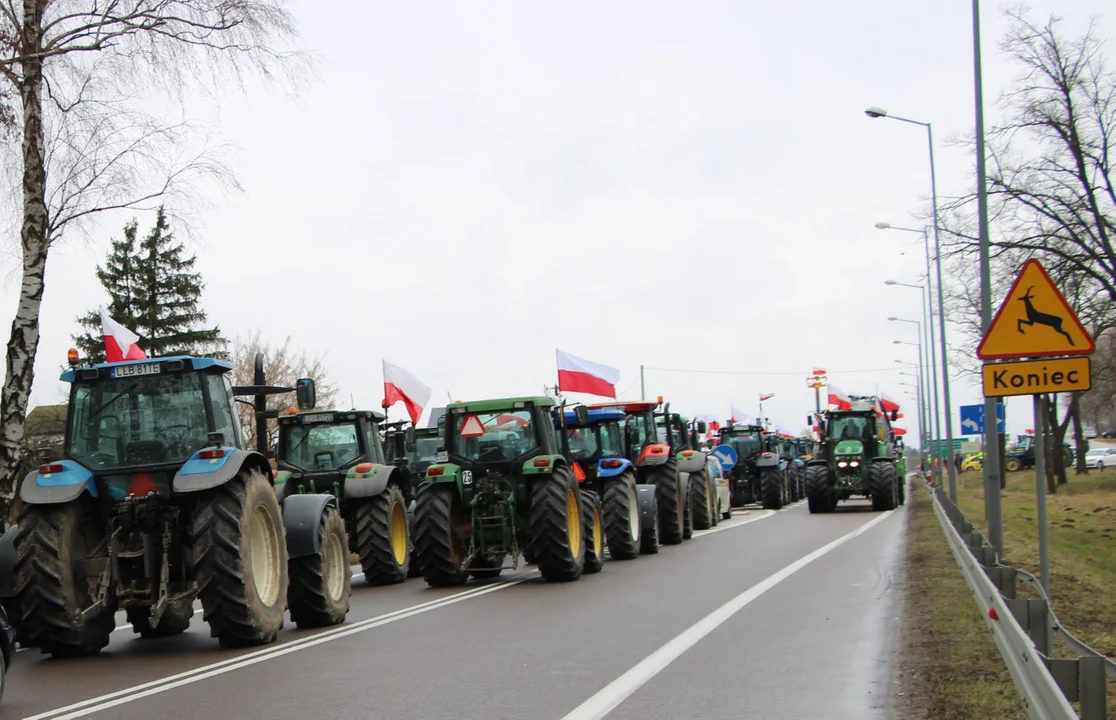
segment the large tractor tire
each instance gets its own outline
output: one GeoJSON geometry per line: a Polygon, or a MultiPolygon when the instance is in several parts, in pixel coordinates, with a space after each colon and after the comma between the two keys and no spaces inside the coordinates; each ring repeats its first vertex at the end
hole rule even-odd
{"type": "Polygon", "coordinates": [[[788,475],[789,483],[789,499],[791,503],[798,502],[801,498],[799,487],[799,472],[796,468],[791,470],[788,475]]]}
{"type": "Polygon", "coordinates": [[[163,612],[157,625],[152,626],[150,620],[150,607],[136,607],[126,609],[126,618],[133,628],[133,632],[138,634],[144,639],[168,637],[180,634],[187,630],[194,612],[192,604],[185,604],[179,607],[169,607],[163,612]]]}
{"type": "Polygon", "coordinates": [[[660,547],[660,529],[659,520],[660,516],[657,505],[658,500],[657,492],[650,497],[655,510],[649,514],[649,519],[646,523],[642,522],[642,515],[641,515],[640,538],[640,554],[647,555],[658,554],[660,547]]]}
{"type": "Polygon", "coordinates": [[[682,483],[678,473],[676,464],[672,459],[655,469],[651,474],[650,480],[656,487],[658,513],[659,537],[661,544],[670,545],[680,544],[683,540],[685,503],[681,490],[682,483]]]}
{"type": "Polygon", "coordinates": [[[783,474],[776,468],[768,468],[760,471],[760,478],[762,505],[763,509],[779,510],[783,507],[784,489],[783,474]]]}
{"type": "Polygon", "coordinates": [[[708,478],[704,472],[694,473],[689,476],[689,483],[691,487],[691,495],[693,519],[692,528],[699,530],[709,529],[714,523],[715,509],[714,505],[715,497],[710,491],[710,486],[708,478]]]}
{"type": "Polygon", "coordinates": [[[585,555],[584,531],[578,482],[567,467],[558,467],[552,473],[538,478],[532,487],[529,523],[533,553],[542,576],[549,581],[571,581],[579,579],[584,569],[585,555]]]}
{"type": "Polygon", "coordinates": [[[908,478],[897,476],[897,479],[898,501],[899,505],[905,505],[906,495],[906,489],[908,482],[908,478]]]}
{"type": "Polygon", "coordinates": [[[288,590],[288,574],[285,532],[278,498],[263,474],[257,469],[244,469],[231,480],[200,497],[190,528],[193,550],[193,570],[203,608],[203,620],[209,624],[211,634],[225,647],[243,647],[273,642],[283,626],[288,590]]]}
{"type": "Polygon", "coordinates": [[[581,491],[582,511],[581,515],[584,529],[585,556],[583,572],[587,574],[599,573],[603,568],[604,563],[605,539],[604,514],[600,498],[593,492],[581,491]]]}
{"type": "Polygon", "coordinates": [[[835,510],[837,502],[833,488],[828,485],[828,469],[826,465],[808,465],[805,470],[805,490],[810,514],[829,513],[835,510]]]}
{"type": "Polygon", "coordinates": [[[683,484],[683,493],[685,500],[684,505],[683,528],[683,540],[692,539],[694,531],[694,484],[688,479],[683,484]]]}
{"type": "Polygon", "coordinates": [[[1019,472],[1022,468],[1022,462],[1020,458],[1016,457],[1010,457],[1006,459],[1005,468],[1008,472],[1019,472]]]}
{"type": "Polygon", "coordinates": [[[356,509],[356,535],[354,548],[360,559],[366,582],[371,585],[384,585],[401,583],[407,579],[411,560],[411,542],[404,495],[397,485],[389,484],[379,495],[361,500],[356,509]]]}
{"type": "Polygon", "coordinates": [[[889,462],[873,462],[869,469],[869,490],[873,511],[884,511],[893,510],[896,506],[896,466],[889,462]]]}
{"type": "Polygon", "coordinates": [[[408,536],[410,551],[410,564],[408,569],[407,578],[419,578],[423,575],[416,551],[414,538],[417,533],[417,528],[413,512],[413,502],[412,504],[412,511],[408,513],[408,536]]]}
{"type": "Polygon", "coordinates": [[[92,499],[84,496],[64,505],[25,505],[19,521],[19,533],[16,539],[17,559],[15,567],[20,592],[22,617],[11,619],[19,624],[20,634],[28,639],[28,645],[40,647],[42,653],[58,657],[71,657],[96,653],[106,646],[115,626],[114,607],[103,608],[83,623],[74,623],[73,618],[94,603],[100,573],[89,570],[90,576],[81,571],[89,566],[82,561],[106,558],[105,532],[92,499]]]}
{"type": "Polygon", "coordinates": [[[415,516],[416,532],[415,545],[425,581],[432,587],[449,587],[464,584],[468,578],[468,573],[461,568],[468,554],[467,539],[454,529],[464,524],[461,500],[454,485],[440,484],[426,487],[419,492],[416,501],[415,516]]]}
{"type": "Polygon", "coordinates": [[[352,571],[349,563],[348,544],[344,521],[338,508],[328,506],[322,514],[319,525],[321,553],[290,559],[288,567],[289,579],[288,603],[291,618],[299,628],[321,627],[339,624],[345,620],[350,604],[352,571]]]}
{"type": "Polygon", "coordinates": [[[641,536],[640,531],[640,516],[635,477],[631,472],[627,472],[605,483],[603,505],[606,538],[611,558],[615,560],[627,560],[636,558],[640,553],[641,536]]]}

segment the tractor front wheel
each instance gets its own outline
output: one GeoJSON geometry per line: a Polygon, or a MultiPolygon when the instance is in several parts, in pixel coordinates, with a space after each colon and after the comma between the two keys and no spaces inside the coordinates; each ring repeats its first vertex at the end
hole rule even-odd
{"type": "Polygon", "coordinates": [[[1010,472],[1016,472],[1022,470],[1022,463],[1020,459],[1015,457],[1007,458],[1005,465],[1005,469],[1010,472]]]}
{"type": "Polygon", "coordinates": [[[283,624],[288,588],[288,575],[285,533],[278,497],[263,474],[258,469],[244,469],[230,481],[208,492],[200,500],[191,523],[190,534],[193,545],[193,563],[203,609],[203,619],[209,624],[211,634],[225,647],[241,647],[274,642],[283,624]]]}
{"type": "Polygon", "coordinates": [[[651,510],[648,514],[651,519],[645,524],[641,521],[644,513],[640,512],[640,554],[649,555],[658,554],[660,547],[660,529],[657,491],[650,494],[651,510]]]}
{"type": "Polygon", "coordinates": [[[328,507],[322,514],[319,526],[320,553],[289,559],[289,579],[288,603],[292,620],[299,628],[321,627],[339,624],[345,620],[350,604],[352,571],[348,559],[347,536],[343,520],[337,507],[328,507]]]}
{"type": "Polygon", "coordinates": [[[783,507],[784,490],[782,473],[776,468],[768,468],[760,471],[760,478],[762,502],[762,507],[766,509],[778,510],[783,507]]]}
{"type": "Polygon", "coordinates": [[[895,465],[889,462],[873,462],[869,469],[869,489],[873,511],[884,511],[893,510],[896,506],[896,470],[895,465]]]}
{"type": "Polygon", "coordinates": [[[826,465],[808,465],[805,470],[805,490],[810,514],[827,513],[834,511],[837,503],[834,489],[828,485],[828,469],[826,465]]]}
{"type": "Polygon", "coordinates": [[[640,513],[635,478],[631,472],[627,472],[605,483],[603,505],[605,524],[605,532],[609,551],[612,559],[619,560],[635,559],[640,553],[640,513]]]}
{"type": "Polygon", "coordinates": [[[704,471],[690,475],[689,480],[692,490],[691,498],[692,502],[693,520],[692,525],[694,529],[703,530],[712,527],[715,510],[713,506],[714,500],[710,492],[709,483],[704,471]]]}
{"type": "Polygon", "coordinates": [[[566,467],[558,467],[552,473],[536,478],[531,492],[530,525],[532,552],[542,576],[549,581],[571,581],[579,579],[583,571],[586,553],[579,485],[571,472],[566,467]]]}
{"type": "Polygon", "coordinates": [[[583,491],[581,495],[582,501],[582,515],[585,532],[585,558],[583,572],[589,574],[600,572],[603,568],[604,563],[605,535],[602,504],[599,497],[593,492],[583,491]]]}
{"type": "Polygon", "coordinates": [[[70,657],[96,653],[106,646],[115,626],[113,606],[103,607],[81,624],[72,620],[93,603],[101,574],[95,566],[108,561],[106,537],[93,500],[85,495],[65,505],[25,505],[19,521],[19,530],[16,539],[17,559],[15,569],[21,591],[20,604],[23,618],[11,620],[18,622],[20,634],[28,639],[28,644],[40,647],[42,653],[58,657],[70,657]]]}
{"type": "Polygon", "coordinates": [[[439,484],[426,487],[419,492],[416,499],[415,522],[417,530],[415,542],[416,549],[425,580],[432,587],[449,587],[464,584],[468,578],[468,573],[462,567],[468,552],[467,539],[458,531],[466,522],[462,519],[461,500],[454,485],[439,484]]]}
{"type": "Polygon", "coordinates": [[[409,526],[403,493],[397,485],[389,484],[379,495],[361,500],[357,506],[355,523],[356,533],[355,549],[357,553],[368,584],[377,585],[397,584],[407,580],[411,558],[411,546],[409,526]]]}

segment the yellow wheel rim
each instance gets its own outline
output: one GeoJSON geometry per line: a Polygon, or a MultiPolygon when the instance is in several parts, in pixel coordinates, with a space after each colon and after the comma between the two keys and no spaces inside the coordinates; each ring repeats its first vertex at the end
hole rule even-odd
{"type": "Polygon", "coordinates": [[[599,511],[594,507],[593,516],[593,544],[595,557],[599,559],[603,556],[603,546],[602,519],[599,511]]]}
{"type": "Polygon", "coordinates": [[[569,543],[571,554],[575,557],[579,556],[581,551],[580,545],[581,541],[581,528],[580,515],[577,496],[573,489],[571,488],[567,490],[567,528],[569,543]]]}
{"type": "Polygon", "coordinates": [[[393,503],[391,514],[391,525],[390,529],[393,555],[397,564],[402,565],[406,560],[408,547],[407,528],[407,523],[405,511],[400,503],[393,503]]]}

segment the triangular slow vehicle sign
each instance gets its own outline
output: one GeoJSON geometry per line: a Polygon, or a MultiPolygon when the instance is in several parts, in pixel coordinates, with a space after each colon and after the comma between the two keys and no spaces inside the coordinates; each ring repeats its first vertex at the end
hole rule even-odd
{"type": "Polygon", "coordinates": [[[978,357],[985,360],[1031,357],[1036,358],[1063,356],[1088,355],[1095,351],[1095,342],[1083,326],[1039,261],[1031,258],[1025,263],[980,343],[977,352],[978,357]]]}
{"type": "Polygon", "coordinates": [[[485,428],[477,415],[474,414],[467,417],[463,424],[459,433],[460,437],[468,438],[479,437],[485,434],[485,428]]]}

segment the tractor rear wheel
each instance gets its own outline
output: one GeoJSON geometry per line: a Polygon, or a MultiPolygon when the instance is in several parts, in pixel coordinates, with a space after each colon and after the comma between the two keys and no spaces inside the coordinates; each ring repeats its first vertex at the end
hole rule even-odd
{"type": "Polygon", "coordinates": [[[348,545],[344,522],[337,507],[326,507],[319,523],[320,553],[289,559],[289,581],[288,602],[291,618],[299,628],[320,627],[339,624],[345,620],[350,604],[352,571],[348,559],[348,545]]]}
{"type": "Polygon", "coordinates": [[[692,491],[691,495],[693,520],[692,525],[693,529],[703,530],[712,527],[715,511],[713,504],[714,499],[710,492],[708,478],[704,472],[694,473],[689,476],[689,481],[692,491]]]}
{"type": "Polygon", "coordinates": [[[410,563],[407,575],[407,579],[422,577],[422,571],[415,548],[414,538],[417,533],[417,528],[413,511],[414,504],[412,501],[411,509],[408,513],[408,536],[410,551],[410,563]]]}
{"type": "Polygon", "coordinates": [[[421,489],[416,499],[415,517],[417,530],[415,544],[424,578],[430,587],[449,587],[464,584],[468,578],[468,573],[461,568],[468,554],[467,540],[457,529],[465,524],[461,507],[461,500],[454,485],[438,484],[421,489]]]}
{"type": "Polygon", "coordinates": [[[194,612],[192,604],[178,607],[167,607],[161,616],[158,625],[152,626],[150,622],[150,607],[135,607],[126,609],[126,618],[133,628],[133,632],[139,634],[143,639],[168,637],[180,634],[187,630],[194,612]]]}
{"type": "Polygon", "coordinates": [[[585,533],[585,558],[583,572],[589,574],[600,572],[604,566],[605,533],[602,504],[595,492],[583,491],[581,495],[582,501],[582,516],[585,533]]]}
{"type": "Polygon", "coordinates": [[[815,465],[808,465],[805,470],[805,490],[810,514],[827,513],[832,512],[836,506],[835,493],[828,483],[828,467],[822,463],[815,465]]]}
{"type": "Polygon", "coordinates": [[[1022,470],[1022,462],[1019,458],[1015,457],[1007,458],[1005,465],[1005,469],[1010,472],[1016,472],[1022,470]]]}
{"type": "Polygon", "coordinates": [[[692,539],[694,530],[694,484],[688,479],[683,485],[684,506],[683,525],[683,540],[692,539]]]}
{"type": "Polygon", "coordinates": [[[605,532],[609,551],[612,559],[617,560],[635,559],[640,553],[640,513],[635,478],[631,472],[626,472],[620,476],[605,483],[603,508],[605,523],[605,532]]]}
{"type": "Polygon", "coordinates": [[[360,500],[356,510],[356,538],[355,549],[360,559],[366,582],[371,585],[397,584],[407,580],[411,560],[411,547],[409,527],[403,493],[397,485],[390,484],[378,495],[360,500]]]}
{"type": "Polygon", "coordinates": [[[670,545],[681,544],[683,537],[684,511],[685,499],[681,492],[681,483],[676,464],[673,459],[656,468],[651,474],[650,480],[656,487],[658,514],[659,538],[662,544],[670,545]]]}
{"type": "Polygon", "coordinates": [[[532,540],[532,551],[542,576],[549,581],[571,581],[579,579],[583,571],[585,559],[584,531],[578,482],[567,467],[558,467],[550,474],[538,477],[534,482],[531,493],[530,522],[530,532],[532,540]]]}
{"type": "Polygon", "coordinates": [[[640,554],[649,555],[658,554],[660,547],[660,530],[657,492],[650,494],[653,510],[649,513],[650,519],[647,524],[643,524],[642,519],[643,516],[641,511],[640,518],[641,522],[640,531],[640,545],[639,550],[640,554]]]}
{"type": "Polygon", "coordinates": [[[905,477],[899,477],[897,473],[896,482],[897,480],[898,500],[899,505],[904,505],[906,497],[906,487],[908,483],[908,479],[905,477]]]}
{"type": "Polygon", "coordinates": [[[246,468],[228,482],[208,492],[200,499],[191,522],[190,532],[193,548],[193,571],[198,583],[204,621],[209,624],[211,634],[225,647],[242,647],[273,642],[283,625],[288,588],[288,568],[284,525],[277,496],[261,470],[246,468]]]}
{"type": "Polygon", "coordinates": [[[783,485],[783,474],[776,468],[769,468],[760,471],[760,478],[762,502],[762,507],[766,509],[778,510],[783,507],[784,490],[783,485]]]}
{"type": "Polygon", "coordinates": [[[21,618],[13,618],[29,645],[39,646],[42,653],[58,657],[69,657],[97,653],[107,645],[115,624],[114,618],[115,606],[103,607],[83,623],[74,623],[73,618],[93,604],[100,576],[89,561],[107,561],[106,536],[93,499],[84,495],[78,499],[62,505],[25,505],[19,521],[19,530],[16,540],[17,558],[15,569],[20,596],[21,618]]]}
{"type": "Polygon", "coordinates": [[[889,462],[873,462],[869,469],[869,490],[873,510],[878,511],[893,510],[896,506],[896,470],[895,465],[889,462]]]}

